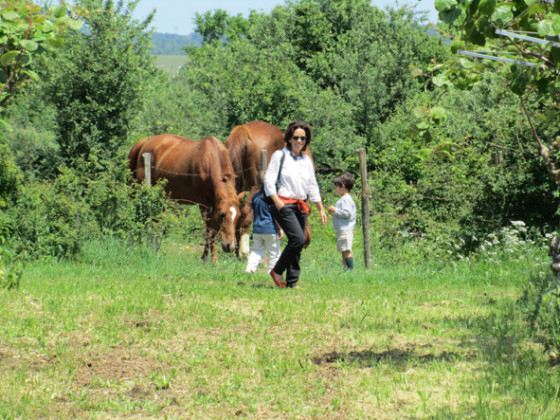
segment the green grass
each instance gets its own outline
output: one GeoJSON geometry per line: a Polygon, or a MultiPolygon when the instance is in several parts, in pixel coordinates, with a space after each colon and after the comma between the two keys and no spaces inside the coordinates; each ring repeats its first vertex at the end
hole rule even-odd
{"type": "Polygon", "coordinates": [[[159,254],[140,246],[130,248],[119,242],[86,245],[80,262],[39,261],[27,265],[19,291],[0,291],[0,418],[311,418],[315,419],[474,418],[552,419],[559,415],[558,386],[560,375],[526,327],[516,301],[533,265],[546,261],[546,250],[535,249],[518,259],[452,264],[428,262],[413,264],[380,264],[368,270],[359,266],[351,273],[342,272],[334,244],[318,234],[303,256],[302,290],[277,290],[263,269],[252,276],[244,273],[244,262],[220,252],[220,264],[201,264],[201,241],[165,241],[159,254]]]}

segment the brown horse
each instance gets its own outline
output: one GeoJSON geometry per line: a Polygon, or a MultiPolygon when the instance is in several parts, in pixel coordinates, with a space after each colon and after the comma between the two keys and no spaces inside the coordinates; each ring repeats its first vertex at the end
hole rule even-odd
{"type": "MultiPolygon", "coordinates": [[[[274,152],[285,147],[284,134],[279,128],[269,123],[261,121],[253,121],[233,128],[225,142],[230,154],[231,160],[236,176],[236,189],[238,193],[249,191],[249,196],[241,208],[241,215],[239,219],[236,233],[239,246],[238,253],[241,258],[249,255],[249,234],[253,216],[251,206],[252,197],[258,190],[256,177],[261,167],[260,151],[265,149],[267,158],[267,167],[274,152]]],[[[306,231],[306,247],[309,243],[311,238],[311,232],[307,224],[306,231]]],[[[308,147],[305,153],[312,159],[311,153],[308,147]]]]}
{"type": "Polygon", "coordinates": [[[239,207],[239,199],[235,190],[235,177],[228,152],[221,141],[211,136],[198,141],[171,134],[162,134],[140,140],[132,148],[128,157],[130,169],[138,181],[144,181],[145,175],[142,158],[143,154],[150,153],[152,157],[152,182],[164,179],[168,181],[165,187],[171,198],[181,204],[198,205],[206,225],[206,239],[202,259],[207,260],[210,252],[213,260],[217,261],[215,238],[220,234],[223,252],[233,252],[236,247],[235,228],[240,214],[239,207]]]}

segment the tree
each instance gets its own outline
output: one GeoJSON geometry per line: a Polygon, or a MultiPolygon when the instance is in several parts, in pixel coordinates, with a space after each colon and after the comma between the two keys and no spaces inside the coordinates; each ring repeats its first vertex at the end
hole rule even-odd
{"type": "Polygon", "coordinates": [[[436,0],[435,5],[452,41],[451,48],[453,52],[482,50],[488,58],[471,60],[457,55],[443,65],[432,67],[436,72],[433,78],[434,84],[451,88],[467,89],[478,82],[482,72],[489,70],[498,72],[506,82],[512,92],[518,95],[533,137],[548,171],[560,187],[560,170],[559,165],[560,133],[557,122],[560,115],[560,75],[558,71],[560,56],[560,1],[518,0],[511,1],[485,0],[436,0]],[[532,112],[527,104],[531,102],[536,103],[532,112]]]}
{"type": "MultiPolygon", "coordinates": [[[[16,87],[29,79],[38,80],[38,75],[30,67],[33,57],[45,51],[50,51],[63,45],[63,35],[69,30],[78,30],[83,26],[81,22],[69,16],[67,8],[61,5],[55,8],[48,7],[25,0],[13,0],[0,2],[0,112],[16,87]]],[[[4,122],[0,117],[0,123],[4,122]]]]}
{"type": "Polygon", "coordinates": [[[385,13],[366,0],[303,0],[289,4],[285,11],[275,10],[267,21],[267,25],[260,25],[257,30],[249,33],[251,40],[260,45],[273,39],[277,43],[284,42],[293,47],[287,52],[302,71],[309,75],[321,89],[331,89],[354,109],[352,117],[358,134],[366,138],[372,151],[380,147],[379,140],[380,126],[400,102],[420,90],[420,85],[410,77],[410,65],[428,64],[434,57],[442,59],[446,53],[438,38],[430,37],[419,16],[410,8],[391,9],[385,13]],[[276,27],[275,18],[284,24],[281,29],[270,29],[276,27]]]}
{"type": "Polygon", "coordinates": [[[200,68],[199,83],[205,80],[204,91],[215,92],[216,102],[228,99],[227,108],[219,107],[220,112],[228,111],[227,124],[245,122],[259,115],[277,124],[287,123],[291,119],[306,118],[320,130],[323,122],[330,128],[323,131],[325,142],[325,163],[332,167],[345,167],[343,155],[354,152],[348,143],[342,150],[334,146],[337,141],[370,146],[372,152],[380,148],[379,135],[381,125],[400,102],[421,89],[420,83],[410,77],[410,64],[427,64],[432,57],[445,57],[439,38],[431,38],[412,10],[405,8],[386,13],[373,6],[366,0],[300,0],[277,7],[268,15],[252,12],[244,25],[220,10],[197,18],[197,31],[204,35],[206,42],[202,50],[190,49],[191,61],[186,71],[191,73],[203,56],[207,63],[200,68]],[[217,92],[221,86],[228,86],[227,94],[217,92]],[[322,103],[330,108],[321,109],[322,103]]]}
{"type": "Polygon", "coordinates": [[[151,34],[147,29],[153,17],[153,12],[142,23],[132,19],[132,13],[139,0],[133,1],[124,6],[122,1],[115,5],[112,0],[81,0],[79,4],[90,11],[83,17],[88,30],[65,38],[67,46],[55,59],[46,62],[44,68],[48,74],[47,83],[44,89],[44,98],[55,105],[57,112],[57,140],[60,146],[60,153],[65,162],[70,164],[79,157],[87,159],[93,154],[102,157],[110,157],[126,142],[132,119],[142,107],[145,89],[156,71],[154,57],[150,54],[151,34]]]}

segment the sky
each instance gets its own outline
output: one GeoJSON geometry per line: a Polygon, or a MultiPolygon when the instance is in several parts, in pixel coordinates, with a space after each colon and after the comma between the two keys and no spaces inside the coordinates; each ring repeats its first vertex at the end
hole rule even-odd
{"type": "MultiPolygon", "coordinates": [[[[196,13],[203,13],[217,9],[224,9],[231,15],[243,14],[247,18],[251,9],[259,12],[268,13],[276,6],[285,4],[284,0],[206,0],[202,1],[186,0],[140,0],[135,10],[134,17],[139,20],[146,18],[151,11],[156,9],[156,14],[152,25],[156,32],[162,32],[187,35],[194,31],[194,25],[193,21],[196,13]]],[[[372,0],[372,4],[382,9],[389,5],[414,5],[418,11],[427,11],[429,20],[433,22],[437,21],[437,13],[434,6],[435,0],[402,0],[398,1],[390,0],[372,0]]]]}

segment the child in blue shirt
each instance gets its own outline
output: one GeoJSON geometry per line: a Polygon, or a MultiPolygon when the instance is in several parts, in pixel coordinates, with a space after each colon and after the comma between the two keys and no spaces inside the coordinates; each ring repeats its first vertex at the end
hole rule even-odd
{"type": "MultiPolygon", "coordinates": [[[[253,211],[253,248],[248,258],[248,262],[245,271],[248,273],[254,273],[264,257],[268,250],[268,271],[272,270],[279,258],[281,252],[280,241],[282,237],[282,230],[278,228],[271,214],[271,205],[265,203],[261,198],[262,189],[253,196],[251,203],[251,207],[253,211]]],[[[257,185],[261,188],[264,180],[265,171],[261,171],[257,176],[257,185]]]]}
{"type": "Polygon", "coordinates": [[[334,177],[335,190],[340,197],[335,206],[330,206],[327,210],[332,216],[333,226],[335,230],[337,249],[341,254],[344,269],[352,270],[354,266],[352,251],[353,239],[353,232],[356,221],[356,206],[349,192],[353,187],[355,182],[352,174],[347,173],[334,177]]]}

